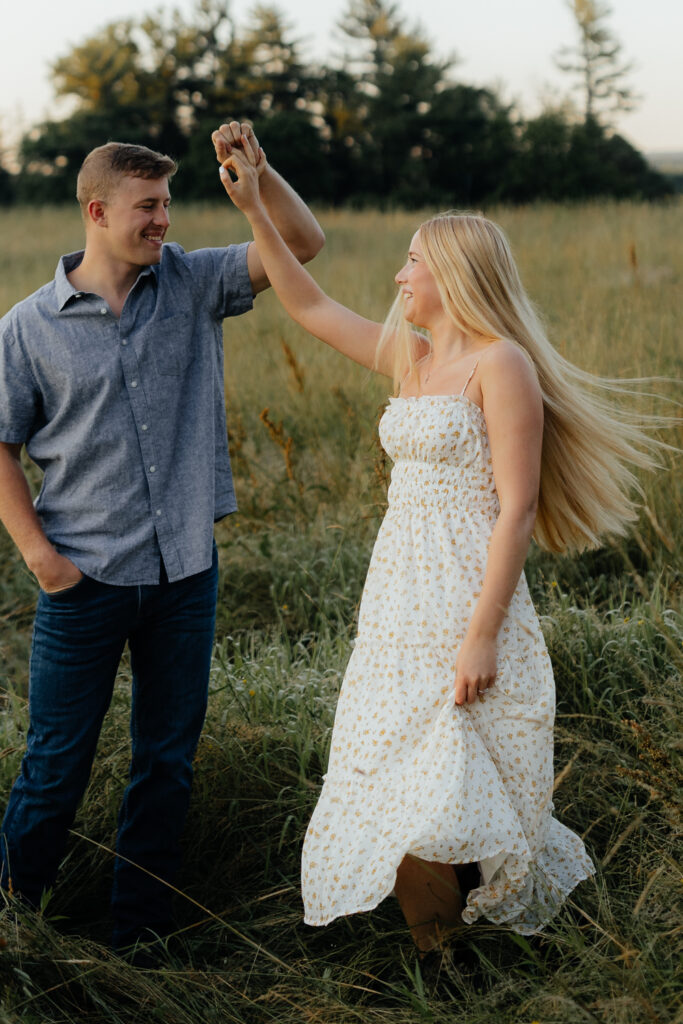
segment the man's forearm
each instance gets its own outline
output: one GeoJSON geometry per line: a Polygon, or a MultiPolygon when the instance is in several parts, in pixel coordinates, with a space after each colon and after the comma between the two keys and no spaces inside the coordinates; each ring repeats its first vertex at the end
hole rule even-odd
{"type": "Polygon", "coordinates": [[[317,221],[307,206],[292,188],[278,173],[268,166],[260,177],[260,196],[274,224],[287,245],[301,263],[312,259],[321,250],[325,240],[324,234],[317,221]]]}
{"type": "Polygon", "coordinates": [[[19,459],[20,446],[0,444],[0,520],[4,525],[31,571],[36,572],[42,563],[54,554],[55,550],[45,535],[34,507],[29,486],[19,459]]]}
{"type": "Polygon", "coordinates": [[[60,554],[45,535],[34,507],[29,486],[20,461],[20,445],[0,443],[0,519],[19,550],[28,568],[36,577],[42,589],[52,594],[72,586],[83,576],[80,571],[69,558],[60,554]]]}

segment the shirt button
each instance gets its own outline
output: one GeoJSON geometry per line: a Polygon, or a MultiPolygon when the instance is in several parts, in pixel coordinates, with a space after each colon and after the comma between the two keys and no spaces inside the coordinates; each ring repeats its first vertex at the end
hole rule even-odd
{"type": "Polygon", "coordinates": [[[105,307],[101,307],[103,308],[100,308],[100,313],[101,315],[105,315],[107,314],[107,310],[105,307]]]}
{"type": "Polygon", "coordinates": [[[149,468],[150,473],[154,473],[156,471],[156,467],[155,465],[151,465],[149,468]]]}
{"type": "Polygon", "coordinates": [[[138,381],[134,379],[134,380],[131,381],[131,387],[133,388],[137,388],[138,384],[138,381]]]}
{"type": "Polygon", "coordinates": [[[157,509],[156,511],[156,515],[159,516],[163,515],[162,514],[162,510],[161,509],[157,509]]]}
{"type": "Polygon", "coordinates": [[[148,430],[148,426],[145,422],[145,424],[142,424],[141,427],[142,431],[146,431],[148,430]]]}
{"type": "Polygon", "coordinates": [[[125,347],[128,343],[127,339],[123,338],[122,340],[121,338],[121,344],[125,347]]]}

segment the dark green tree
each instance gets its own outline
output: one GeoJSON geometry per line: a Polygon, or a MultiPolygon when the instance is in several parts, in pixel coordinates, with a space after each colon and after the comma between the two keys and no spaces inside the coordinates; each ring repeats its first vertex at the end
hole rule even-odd
{"type": "Polygon", "coordinates": [[[4,167],[0,165],[0,206],[10,205],[15,200],[15,183],[14,176],[4,167]]]}
{"type": "Polygon", "coordinates": [[[429,201],[435,206],[466,206],[510,199],[511,171],[518,154],[518,139],[512,112],[491,90],[458,84],[447,87],[435,95],[430,112],[423,153],[430,189],[429,201]]]}
{"type": "Polygon", "coordinates": [[[66,120],[42,123],[25,135],[20,144],[19,157],[21,172],[17,177],[16,192],[18,201],[46,204],[75,199],[77,173],[85,156],[95,145],[108,140],[120,140],[142,144],[152,145],[144,115],[144,107],[138,107],[134,118],[130,107],[111,112],[101,111],[77,111],[66,120]]]}
{"type": "Polygon", "coordinates": [[[344,203],[367,191],[367,175],[360,142],[365,136],[367,111],[364,97],[358,88],[358,81],[349,70],[342,68],[321,67],[317,71],[315,98],[310,105],[313,116],[312,121],[318,128],[327,167],[325,179],[327,190],[323,197],[335,203],[344,203]]]}
{"type": "Polygon", "coordinates": [[[519,144],[517,158],[514,164],[510,182],[510,196],[513,200],[523,202],[537,199],[555,201],[567,198],[570,174],[570,153],[572,144],[573,124],[563,112],[549,109],[524,124],[519,144]]]}
{"type": "Polygon", "coordinates": [[[430,57],[430,45],[418,29],[407,30],[396,6],[383,0],[352,0],[339,26],[354,45],[346,57],[346,71],[356,84],[355,133],[351,138],[363,168],[364,192],[368,199],[419,205],[427,200],[429,182],[425,178],[425,154],[427,150],[431,111],[435,98],[446,85],[446,73],[454,61],[437,62],[430,57]]]}
{"type": "Polygon", "coordinates": [[[307,69],[300,60],[298,40],[293,39],[280,13],[275,8],[259,5],[254,10],[241,42],[249,63],[252,87],[259,100],[259,111],[254,120],[254,126],[272,164],[306,197],[333,200],[334,194],[327,150],[322,134],[323,122],[319,115],[318,93],[319,75],[314,69],[307,69]]]}
{"type": "Polygon", "coordinates": [[[651,168],[641,154],[620,136],[609,132],[594,119],[583,122],[570,121],[563,111],[549,110],[523,125],[518,157],[513,167],[510,198],[516,201],[533,201],[539,199],[554,201],[581,200],[600,197],[660,199],[670,195],[672,190],[666,178],[651,168]]]}
{"type": "Polygon", "coordinates": [[[111,139],[139,142],[171,154],[181,162],[174,193],[209,201],[222,196],[210,139],[211,130],[233,116],[252,120],[271,162],[306,198],[359,204],[421,206],[466,206],[494,201],[579,198],[601,195],[656,197],[666,193],[666,184],[622,138],[609,133],[606,113],[633,100],[622,79],[628,70],[602,22],[608,12],[599,0],[571,0],[583,34],[574,64],[565,68],[581,74],[586,97],[586,118],[577,125],[566,110],[551,110],[525,123],[493,91],[451,81],[452,60],[436,60],[421,30],[407,27],[391,0],[350,0],[341,24],[348,47],[341,67],[304,67],[295,38],[276,9],[258,5],[244,29],[237,31],[226,0],[197,0],[191,16],[165,11],[109,24],[54,62],[53,73],[56,94],[76,99],[76,111],[63,121],[39,124],[23,138],[20,148],[21,175],[0,174],[0,203],[14,196],[34,203],[73,199],[78,168],[91,147],[111,139]]]}
{"type": "MultiPolygon", "coordinates": [[[[167,15],[161,12],[137,22],[128,20],[113,23],[78,45],[53,65],[53,78],[57,95],[75,97],[78,104],[74,114],[62,122],[46,122],[28,133],[21,146],[22,176],[21,194],[38,192],[50,200],[71,198],[75,187],[75,176],[84,156],[95,145],[113,138],[142,143],[182,159],[188,151],[188,140],[194,131],[203,131],[205,153],[210,164],[209,122],[212,127],[233,113],[235,97],[228,68],[235,46],[227,4],[218,0],[198,0],[191,21],[184,20],[177,11],[167,15]],[[35,189],[43,178],[42,189],[35,189]]],[[[193,191],[185,185],[191,179],[178,175],[179,191],[193,191]]]]}
{"type": "Polygon", "coordinates": [[[250,90],[254,97],[254,110],[262,116],[283,111],[302,111],[315,96],[315,77],[304,67],[299,54],[299,42],[290,36],[290,32],[280,12],[275,8],[259,4],[254,8],[245,30],[240,37],[240,44],[248,75],[250,90]]]}
{"type": "Polygon", "coordinates": [[[299,56],[297,41],[292,38],[282,17],[275,9],[261,5],[252,12],[251,20],[243,32],[234,34],[229,45],[215,55],[213,92],[207,89],[207,101],[188,134],[186,151],[177,184],[183,194],[198,198],[216,195],[218,186],[215,164],[206,159],[211,130],[223,121],[235,117],[251,120],[270,160],[307,198],[333,198],[333,191],[325,157],[325,149],[321,133],[322,120],[314,114],[318,80],[315,73],[306,69],[299,56]]]}
{"type": "Polygon", "coordinates": [[[0,124],[0,206],[10,205],[13,201],[15,197],[15,177],[10,172],[7,166],[8,158],[8,154],[3,144],[2,131],[2,127],[0,124]]]}
{"type": "Polygon", "coordinates": [[[648,165],[643,156],[620,135],[607,133],[594,119],[585,123],[573,125],[569,152],[566,197],[574,199],[583,199],[601,196],[618,198],[661,199],[672,194],[673,189],[664,177],[648,165]]]}

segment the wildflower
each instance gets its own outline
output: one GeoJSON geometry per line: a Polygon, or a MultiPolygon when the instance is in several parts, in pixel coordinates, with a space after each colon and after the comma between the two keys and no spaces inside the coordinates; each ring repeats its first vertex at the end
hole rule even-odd
{"type": "Polygon", "coordinates": [[[628,623],[630,620],[630,616],[626,616],[624,619],[624,623],[628,623]]]}
{"type": "MultiPolygon", "coordinates": [[[[551,586],[552,588],[556,588],[558,585],[557,581],[556,580],[552,580],[554,581],[551,581],[551,586]]],[[[538,1022],[532,1022],[532,1024],[538,1024],[538,1022]]]]}
{"type": "Polygon", "coordinates": [[[249,692],[249,696],[253,698],[256,694],[256,692],[254,689],[250,689],[249,692]]]}
{"type": "Polygon", "coordinates": [[[283,611],[287,611],[288,609],[288,603],[287,605],[286,603],[282,605],[281,608],[283,611]]]}

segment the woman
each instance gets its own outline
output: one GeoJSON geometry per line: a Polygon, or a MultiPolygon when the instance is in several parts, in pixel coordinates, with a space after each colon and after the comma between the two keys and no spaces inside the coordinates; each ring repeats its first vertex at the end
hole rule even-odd
{"type": "Polygon", "coordinates": [[[599,382],[570,365],[550,346],[522,286],[503,232],[482,216],[444,215],[425,222],[413,236],[405,265],[395,276],[400,291],[384,328],[329,299],[291,256],[258,198],[258,174],[265,161],[246,146],[225,158],[220,172],[227,193],[248,218],[267,274],[286,311],[311,333],[363,365],[393,377],[400,390],[381,418],[379,437],[394,462],[387,514],[377,537],[360,610],[358,635],[339,698],[326,781],[304,842],[302,882],[307,923],[321,925],[343,915],[372,908],[394,890],[419,951],[438,947],[445,929],[483,916],[526,934],[540,929],[575,885],[595,870],[580,839],[552,817],[552,741],[554,690],[551,666],[522,570],[531,538],[553,551],[596,546],[603,535],[620,533],[634,515],[632,466],[652,467],[648,437],[630,420],[581,386],[599,382]],[[456,865],[479,865],[479,882],[462,902],[456,865]]]}

